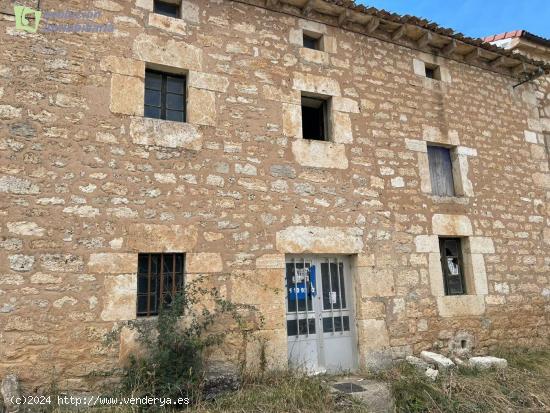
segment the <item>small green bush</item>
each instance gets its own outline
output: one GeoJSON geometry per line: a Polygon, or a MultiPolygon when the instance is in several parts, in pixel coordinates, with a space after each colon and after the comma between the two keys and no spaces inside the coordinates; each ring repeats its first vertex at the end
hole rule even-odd
{"type": "Polygon", "coordinates": [[[119,391],[121,395],[136,397],[160,397],[175,400],[179,398],[188,398],[192,404],[201,399],[201,387],[204,375],[204,356],[205,350],[221,344],[228,334],[240,334],[245,339],[254,330],[260,327],[263,319],[257,316],[255,306],[235,304],[222,297],[216,288],[206,288],[201,286],[203,279],[199,278],[185,286],[184,290],[175,297],[170,306],[164,306],[160,308],[158,317],[130,321],[111,335],[108,340],[112,342],[122,327],[127,327],[137,332],[137,344],[139,348],[139,354],[130,355],[127,365],[123,368],[123,375],[119,391]],[[259,321],[250,326],[247,320],[251,318],[259,321]],[[202,305],[206,300],[209,304],[210,309],[202,305]]]}

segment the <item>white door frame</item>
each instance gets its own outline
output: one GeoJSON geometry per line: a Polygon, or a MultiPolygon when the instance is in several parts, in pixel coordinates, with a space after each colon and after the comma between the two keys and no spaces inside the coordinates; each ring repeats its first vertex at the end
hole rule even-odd
{"type": "MultiPolygon", "coordinates": [[[[312,373],[324,372],[328,370],[332,372],[343,371],[329,364],[337,362],[338,355],[346,366],[345,370],[355,371],[358,367],[358,363],[355,291],[354,276],[349,255],[331,254],[286,254],[285,259],[285,286],[287,282],[287,264],[294,263],[295,267],[294,274],[304,266],[308,268],[315,266],[315,293],[313,297],[311,280],[306,280],[302,277],[310,272],[298,272],[298,276],[293,278],[295,286],[286,286],[285,299],[285,309],[287,324],[287,335],[289,364],[312,373]],[[337,288],[335,293],[330,287],[328,292],[330,296],[323,297],[323,289],[326,294],[327,286],[322,286],[322,275],[321,264],[328,262],[336,264],[337,272],[336,277],[338,281],[343,280],[345,293],[341,295],[342,288],[337,288]],[[297,295],[290,312],[288,296],[292,293],[305,295],[302,306],[297,295]],[[296,335],[288,335],[288,321],[296,320],[296,335]],[[323,316],[330,319],[330,325],[333,331],[324,333],[323,316]],[[311,321],[300,323],[300,320],[309,320],[314,319],[315,333],[310,333],[311,321]],[[345,317],[349,317],[349,331],[345,331],[345,317]],[[323,309],[329,299],[331,308],[327,310],[323,309]],[[345,299],[345,308],[340,308],[345,299]],[[343,274],[339,276],[339,270],[343,270],[343,274]],[[333,309],[333,302],[338,308],[333,309]],[[297,358],[304,361],[297,362],[297,358]]],[[[329,265],[329,274],[333,267],[329,265]]],[[[331,282],[334,274],[329,278],[331,282]]]]}

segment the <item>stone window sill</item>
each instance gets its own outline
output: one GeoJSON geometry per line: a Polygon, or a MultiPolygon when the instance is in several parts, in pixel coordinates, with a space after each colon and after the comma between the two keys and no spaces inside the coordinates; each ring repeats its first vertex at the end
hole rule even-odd
{"type": "Polygon", "coordinates": [[[190,123],[184,122],[177,122],[166,120],[143,117],[132,117],[130,124],[130,135],[134,144],[153,146],[161,146],[171,148],[183,148],[197,151],[201,149],[202,145],[202,135],[199,129],[190,123]]]}
{"type": "Polygon", "coordinates": [[[430,194],[428,194],[428,196],[434,203],[443,204],[453,203],[454,204],[459,204],[464,205],[469,204],[470,198],[465,196],[453,196],[455,197],[447,196],[442,196],[430,194]]]}

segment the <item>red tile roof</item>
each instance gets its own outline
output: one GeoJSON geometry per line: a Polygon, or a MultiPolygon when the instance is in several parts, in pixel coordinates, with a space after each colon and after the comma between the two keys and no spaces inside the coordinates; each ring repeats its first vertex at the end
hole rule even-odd
{"type": "Polygon", "coordinates": [[[525,30],[516,30],[512,31],[503,33],[495,35],[488,36],[482,39],[483,41],[488,43],[500,40],[514,38],[524,38],[545,46],[550,48],[550,40],[533,34],[525,30]]]}
{"type": "Polygon", "coordinates": [[[515,38],[522,37],[524,30],[514,30],[516,31],[512,31],[494,35],[488,36],[483,38],[482,40],[486,42],[490,42],[511,38],[515,38]]]}

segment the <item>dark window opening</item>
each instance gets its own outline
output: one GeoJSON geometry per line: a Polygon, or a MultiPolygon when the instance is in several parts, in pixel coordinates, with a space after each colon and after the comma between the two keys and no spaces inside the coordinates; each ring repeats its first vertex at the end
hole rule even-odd
{"type": "Polygon", "coordinates": [[[323,317],[323,333],[330,333],[346,331],[350,331],[349,316],[345,316],[341,317],[323,317]]]}
{"type": "Polygon", "coordinates": [[[439,66],[435,65],[425,64],[425,74],[427,78],[436,79],[436,80],[440,80],[440,73],[439,66]]]}
{"type": "Polygon", "coordinates": [[[186,88],[185,77],[183,76],[160,72],[152,70],[146,70],[145,77],[145,95],[144,116],[147,117],[181,122],[185,122],[185,116],[186,96],[185,92],[186,88]]]}
{"type": "Polygon", "coordinates": [[[308,35],[304,33],[303,36],[303,47],[316,50],[320,50],[321,48],[321,39],[319,36],[318,38],[308,35]]]}
{"type": "Polygon", "coordinates": [[[308,97],[302,97],[301,107],[302,113],[302,130],[304,139],[319,140],[324,141],[328,140],[328,117],[327,100],[308,97]]]}
{"type": "Polygon", "coordinates": [[[440,248],[441,262],[444,280],[445,294],[448,295],[463,295],[467,294],[464,279],[461,240],[457,238],[440,238],[440,248]]]}
{"type": "Polygon", "coordinates": [[[428,150],[429,166],[432,190],[433,195],[445,196],[455,196],[454,182],[450,149],[445,147],[435,146],[428,145],[428,150]]]}
{"type": "Polygon", "coordinates": [[[171,17],[178,18],[180,14],[180,6],[177,4],[156,0],[154,2],[154,13],[163,15],[171,17]]]}
{"type": "Polygon", "coordinates": [[[315,325],[315,319],[310,317],[309,319],[287,320],[287,336],[307,335],[311,334],[315,334],[316,330],[315,325]]]}
{"type": "Polygon", "coordinates": [[[183,290],[184,280],[184,254],[180,253],[140,253],[138,257],[137,292],[137,317],[158,315],[161,306],[169,307],[175,296],[183,290]]]}

